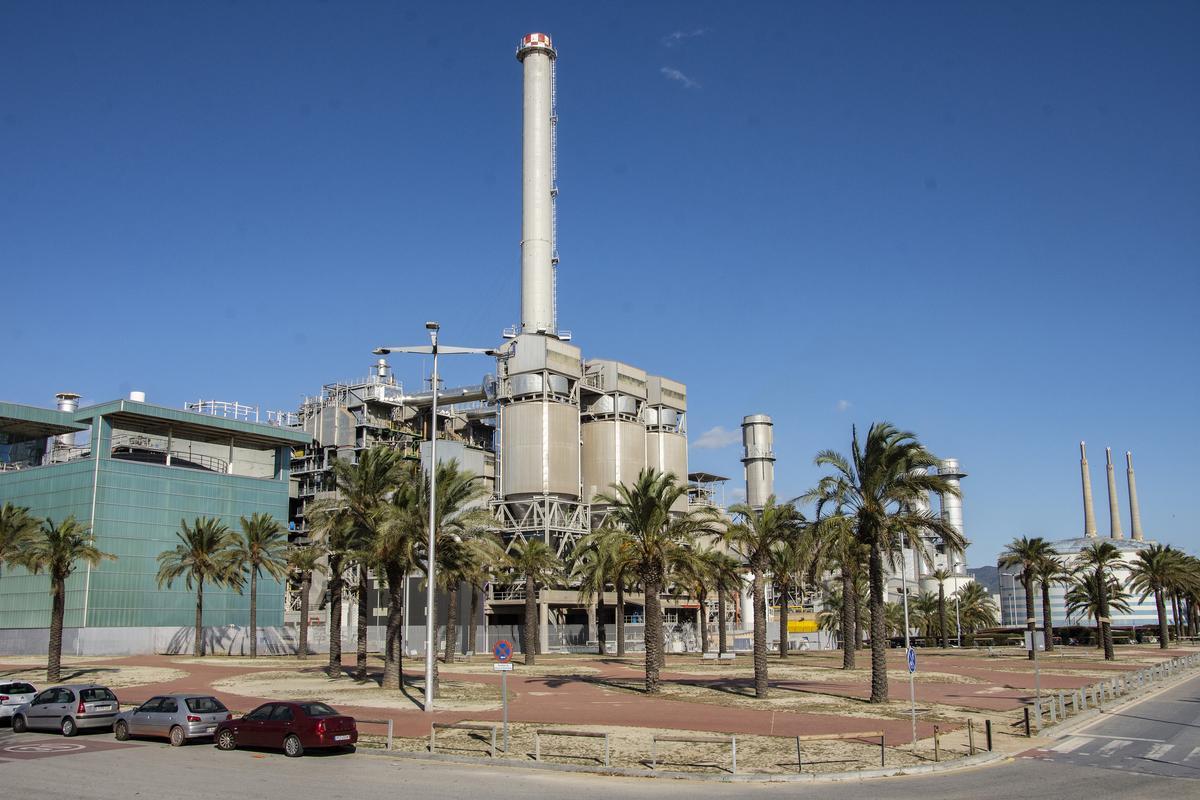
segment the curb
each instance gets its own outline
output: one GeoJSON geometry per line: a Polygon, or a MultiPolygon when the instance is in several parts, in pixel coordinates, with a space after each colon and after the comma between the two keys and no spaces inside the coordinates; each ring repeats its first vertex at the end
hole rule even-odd
{"type": "Polygon", "coordinates": [[[1045,727],[1037,738],[1049,738],[1056,739],[1065,737],[1100,720],[1103,716],[1117,710],[1155,697],[1185,682],[1200,676],[1200,671],[1193,669],[1170,680],[1164,680],[1157,686],[1146,689],[1137,694],[1129,694],[1115,700],[1105,701],[1105,706],[1100,708],[1092,708],[1070,719],[1045,727]]]}
{"type": "Polygon", "coordinates": [[[564,764],[531,761],[527,763],[488,758],[407,751],[376,751],[360,748],[356,754],[371,757],[387,757],[413,761],[451,763],[508,769],[587,774],[616,777],[638,777],[725,783],[822,783],[849,782],[896,776],[933,774],[973,768],[1012,759],[1013,753],[987,752],[950,761],[893,768],[881,768],[841,772],[815,772],[791,774],[744,773],[734,774],[714,774],[673,772],[660,770],[594,767],[586,765],[564,764]]]}

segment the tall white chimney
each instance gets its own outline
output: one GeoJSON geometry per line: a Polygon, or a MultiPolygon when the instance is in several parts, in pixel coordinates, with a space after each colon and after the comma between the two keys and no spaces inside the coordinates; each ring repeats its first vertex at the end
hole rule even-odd
{"type": "Polygon", "coordinates": [[[1111,455],[1111,448],[1106,448],[1106,460],[1107,482],[1110,518],[1110,539],[1124,539],[1124,534],[1122,528],[1118,501],[1114,467],[1111,455]]]}
{"type": "MultiPolygon", "coordinates": [[[[967,476],[956,458],[943,459],[938,469],[938,473],[948,485],[959,489],[959,494],[942,493],[940,499],[943,519],[965,538],[965,532],[960,480],[967,476]]],[[[952,573],[956,576],[966,576],[965,553],[954,548],[946,547],[946,554],[950,564],[952,573]]]]}
{"type": "Polygon", "coordinates": [[[744,417],[742,425],[744,450],[742,461],[745,468],[746,490],[746,504],[755,509],[763,507],[774,492],[774,467],[775,457],[773,451],[773,422],[769,415],[757,414],[744,417]]]}
{"type": "Polygon", "coordinates": [[[522,232],[521,251],[522,276],[521,303],[521,333],[556,334],[554,285],[554,271],[557,260],[555,238],[554,127],[556,123],[554,107],[554,64],[556,53],[548,34],[532,33],[524,37],[517,51],[517,57],[524,69],[523,116],[522,232]]]}
{"type": "Polygon", "coordinates": [[[1090,470],[1086,455],[1086,442],[1080,442],[1081,456],[1081,474],[1084,510],[1084,537],[1096,538],[1097,534],[1090,477],[1090,470]]]}
{"type": "Polygon", "coordinates": [[[1131,452],[1127,451],[1126,455],[1127,463],[1127,479],[1131,518],[1131,538],[1135,541],[1143,541],[1143,534],[1140,517],[1140,512],[1131,452]]]}

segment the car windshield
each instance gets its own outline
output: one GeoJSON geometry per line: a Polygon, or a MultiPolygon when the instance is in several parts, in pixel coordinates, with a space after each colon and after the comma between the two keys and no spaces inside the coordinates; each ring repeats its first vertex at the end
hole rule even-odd
{"type": "Polygon", "coordinates": [[[212,697],[192,697],[186,699],[186,703],[189,710],[194,713],[214,713],[227,711],[226,707],[218,700],[212,697]]]}
{"type": "Polygon", "coordinates": [[[80,698],[82,702],[116,701],[116,696],[107,688],[90,688],[80,690],[80,698]]]}
{"type": "Polygon", "coordinates": [[[300,703],[299,706],[307,716],[316,717],[334,716],[339,713],[331,707],[323,703],[315,702],[300,703]]]}
{"type": "Polygon", "coordinates": [[[15,684],[0,685],[0,693],[11,694],[30,694],[35,692],[34,686],[23,683],[13,683],[15,684]]]}

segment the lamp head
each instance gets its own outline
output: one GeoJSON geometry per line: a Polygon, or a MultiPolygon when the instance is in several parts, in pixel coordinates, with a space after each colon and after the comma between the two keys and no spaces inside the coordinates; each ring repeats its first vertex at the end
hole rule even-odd
{"type": "Polygon", "coordinates": [[[435,321],[427,321],[425,324],[426,329],[432,331],[436,331],[440,329],[440,325],[435,321]]]}
{"type": "Polygon", "coordinates": [[[390,354],[391,350],[383,347],[379,347],[372,350],[372,353],[376,355],[385,355],[390,354]]]}

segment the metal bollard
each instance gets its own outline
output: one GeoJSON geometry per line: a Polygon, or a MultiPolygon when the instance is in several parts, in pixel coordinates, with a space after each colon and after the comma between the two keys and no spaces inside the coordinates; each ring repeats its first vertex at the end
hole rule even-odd
{"type": "Polygon", "coordinates": [[[1057,704],[1052,697],[1049,706],[1049,721],[1051,725],[1057,723],[1057,704]]]}
{"type": "Polygon", "coordinates": [[[973,720],[968,719],[967,726],[969,755],[973,756],[975,753],[975,746],[973,724],[973,720]]]}
{"type": "Polygon", "coordinates": [[[934,754],[934,758],[935,762],[940,762],[940,730],[938,725],[934,725],[933,728],[934,754]]]}
{"type": "Polygon", "coordinates": [[[985,722],[986,745],[988,751],[991,752],[993,748],[992,721],[988,718],[985,722]]]}
{"type": "Polygon", "coordinates": [[[1058,703],[1060,711],[1060,716],[1065,719],[1067,717],[1067,713],[1065,697],[1065,692],[1060,689],[1058,696],[1058,703]]]}

